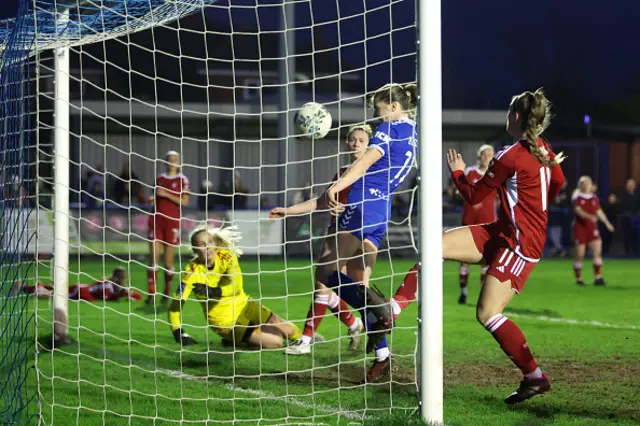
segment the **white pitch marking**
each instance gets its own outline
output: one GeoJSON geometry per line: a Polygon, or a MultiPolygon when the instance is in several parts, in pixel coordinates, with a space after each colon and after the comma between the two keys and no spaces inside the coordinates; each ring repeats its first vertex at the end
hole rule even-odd
{"type": "Polygon", "coordinates": [[[517,317],[547,322],[566,324],[571,325],[590,326],[595,327],[617,329],[640,330],[640,326],[620,324],[614,324],[597,321],[588,321],[564,318],[557,318],[540,315],[530,315],[513,313],[507,310],[504,314],[513,317],[517,317]]]}

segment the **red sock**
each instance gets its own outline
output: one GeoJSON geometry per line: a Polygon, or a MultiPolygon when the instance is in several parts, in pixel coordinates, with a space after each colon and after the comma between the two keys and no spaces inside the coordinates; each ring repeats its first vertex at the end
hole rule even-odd
{"type": "Polygon", "coordinates": [[[602,260],[594,260],[593,263],[594,277],[597,279],[602,277],[601,271],[602,269],[602,260]]]}
{"type": "Polygon", "coordinates": [[[343,324],[350,328],[354,325],[356,321],[356,317],[352,313],[348,305],[342,299],[337,296],[338,295],[334,293],[330,296],[328,305],[329,309],[336,315],[343,324]]]}
{"type": "Polygon", "coordinates": [[[485,281],[487,275],[488,267],[486,266],[481,268],[481,285],[483,285],[485,281]]]}
{"type": "Polygon", "coordinates": [[[575,276],[578,281],[582,280],[582,263],[577,261],[575,261],[573,267],[575,276]]]}
{"type": "Polygon", "coordinates": [[[164,275],[165,281],[165,287],[164,294],[168,296],[171,292],[172,285],[175,272],[172,268],[171,270],[165,271],[164,275]]]}
{"type": "Polygon", "coordinates": [[[534,372],[538,366],[529,348],[524,335],[517,325],[509,319],[501,314],[497,314],[488,320],[484,325],[487,330],[491,332],[496,341],[500,344],[501,348],[514,363],[525,375],[534,372]]]}
{"type": "Polygon", "coordinates": [[[151,295],[155,294],[156,290],[156,285],[158,272],[157,271],[157,266],[153,265],[155,266],[150,267],[149,266],[147,271],[148,287],[148,291],[151,295]]]}
{"type": "Polygon", "coordinates": [[[404,309],[412,302],[416,299],[418,283],[418,265],[416,264],[411,269],[404,279],[403,283],[398,289],[392,299],[392,305],[394,316],[396,319],[404,309]]]}
{"type": "Polygon", "coordinates": [[[315,331],[319,326],[322,321],[328,307],[329,296],[319,294],[314,297],[314,300],[308,312],[303,332],[303,336],[312,337],[315,331]]]}
{"type": "Polygon", "coordinates": [[[469,267],[468,266],[464,266],[461,264],[459,268],[459,281],[460,289],[466,289],[468,282],[469,271],[469,267]]]}

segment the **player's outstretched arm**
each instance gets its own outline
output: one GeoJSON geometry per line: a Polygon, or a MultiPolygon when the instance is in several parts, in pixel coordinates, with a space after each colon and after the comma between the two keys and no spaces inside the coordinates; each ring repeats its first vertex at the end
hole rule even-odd
{"type": "Polygon", "coordinates": [[[551,167],[551,172],[549,188],[548,197],[548,202],[549,204],[553,203],[560,192],[565,182],[565,177],[562,169],[559,164],[551,167]]]}
{"type": "Polygon", "coordinates": [[[318,198],[316,198],[285,208],[279,207],[275,208],[270,211],[269,217],[273,219],[287,217],[285,216],[299,215],[308,213],[312,212],[321,207],[318,206],[323,203],[321,203],[318,198]]]}
{"type": "Polygon", "coordinates": [[[484,176],[477,182],[473,184],[468,181],[464,173],[466,166],[460,154],[455,150],[449,150],[447,153],[447,162],[451,172],[453,180],[461,195],[468,203],[475,205],[481,202],[488,197],[493,196],[498,188],[503,184],[510,174],[510,169],[498,161],[494,160],[484,176]]]}
{"type": "Polygon", "coordinates": [[[602,209],[598,209],[596,213],[596,217],[603,223],[609,232],[614,232],[615,228],[608,219],[606,215],[602,209]]]}
{"type": "Polygon", "coordinates": [[[369,148],[361,157],[352,164],[342,176],[338,178],[336,182],[328,189],[327,194],[336,195],[345,189],[349,187],[364,175],[369,168],[384,155],[377,149],[369,148]]]}

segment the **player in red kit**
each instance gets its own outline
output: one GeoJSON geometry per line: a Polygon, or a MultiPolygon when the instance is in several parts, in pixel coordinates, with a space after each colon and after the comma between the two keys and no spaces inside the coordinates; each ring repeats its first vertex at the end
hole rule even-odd
{"type": "Polygon", "coordinates": [[[148,269],[148,287],[149,295],[145,302],[147,304],[153,304],[155,300],[157,278],[161,253],[163,253],[165,286],[162,301],[163,305],[168,302],[174,275],[174,262],[177,248],[180,243],[181,223],[180,223],[182,207],[187,206],[189,202],[189,179],[180,172],[180,155],[175,151],[169,151],[166,155],[167,172],[158,176],[156,180],[154,202],[154,211],[149,220],[149,231],[151,264],[148,269]]]}
{"type": "MultiPolygon", "coordinates": [[[[462,225],[465,226],[488,223],[495,221],[496,217],[496,207],[495,198],[491,199],[487,199],[473,206],[465,200],[463,206],[463,218],[462,225]]],[[[494,156],[494,148],[490,145],[482,145],[477,152],[478,162],[476,166],[468,167],[464,172],[468,182],[475,184],[483,177],[494,156]]],[[[459,304],[466,304],[467,296],[467,287],[469,272],[469,265],[461,262],[459,272],[460,294],[458,301],[459,304]]],[[[483,266],[481,270],[481,285],[486,277],[487,266],[483,266]]]]}
{"type": "Polygon", "coordinates": [[[605,281],[602,277],[602,242],[597,225],[597,221],[602,221],[605,226],[610,232],[614,232],[614,228],[601,208],[599,200],[597,196],[594,192],[594,186],[592,180],[589,176],[582,176],[578,182],[578,189],[573,193],[572,202],[574,208],[575,218],[573,228],[575,248],[574,271],[577,283],[580,287],[584,285],[582,277],[582,264],[587,246],[592,254],[595,285],[605,285],[605,281]]]}
{"type": "Polygon", "coordinates": [[[545,245],[548,213],[548,207],[558,194],[564,182],[564,176],[559,164],[564,159],[562,154],[554,155],[547,142],[539,136],[547,127],[551,118],[550,104],[540,88],[534,92],[525,92],[513,98],[508,111],[507,122],[507,131],[514,139],[514,143],[498,152],[482,179],[474,184],[468,181],[464,173],[466,167],[461,155],[454,150],[448,150],[447,161],[454,181],[462,197],[468,202],[474,205],[484,200],[493,198],[497,192],[500,199],[500,206],[497,220],[490,224],[466,226],[446,232],[443,236],[443,259],[474,264],[481,264],[489,267],[476,307],[476,319],[491,333],[502,349],[522,372],[524,377],[517,390],[505,399],[506,404],[515,404],[550,390],[550,382],[540,369],[534,358],[523,333],[513,321],[501,314],[515,294],[521,292],[529,275],[541,257],[545,245]]]}
{"type": "MultiPolygon", "coordinates": [[[[109,301],[116,301],[123,298],[131,300],[141,300],[141,296],[135,290],[130,290],[123,285],[126,280],[126,271],[122,268],[118,266],[113,272],[111,277],[105,277],[89,285],[80,283],[77,283],[69,287],[69,299],[74,300],[96,301],[100,300],[109,301]]],[[[53,286],[38,282],[36,286],[22,286],[21,290],[25,293],[30,294],[34,294],[38,297],[43,298],[47,298],[53,296],[53,286]]]]}
{"type": "MultiPolygon", "coordinates": [[[[308,312],[302,337],[284,350],[291,355],[299,355],[308,354],[312,351],[310,346],[315,332],[323,319],[328,308],[349,328],[348,334],[350,339],[349,350],[357,350],[360,344],[360,337],[364,331],[364,326],[361,319],[352,314],[347,304],[334,292],[321,283],[317,282],[313,301],[308,312]]],[[[346,142],[350,152],[352,163],[360,158],[368,146],[373,131],[368,124],[352,126],[347,133],[346,142]]],[[[271,210],[270,218],[279,218],[287,216],[304,214],[317,210],[322,210],[327,208],[325,196],[286,208],[278,208],[271,210]]],[[[343,272],[357,280],[362,280],[364,267],[361,257],[355,257],[347,263],[343,272]]],[[[346,204],[350,187],[339,193],[341,203],[346,204]]],[[[328,228],[328,236],[336,233],[336,224],[334,219],[328,228]]],[[[340,169],[333,179],[334,183],[347,169],[348,165],[340,169]]]]}

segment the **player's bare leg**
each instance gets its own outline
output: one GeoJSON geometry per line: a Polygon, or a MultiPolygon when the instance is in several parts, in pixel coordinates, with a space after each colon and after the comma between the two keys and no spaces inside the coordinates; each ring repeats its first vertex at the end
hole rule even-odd
{"type": "Polygon", "coordinates": [[[249,338],[247,339],[247,343],[252,346],[257,347],[261,349],[277,349],[283,347],[283,337],[278,331],[268,327],[260,327],[260,329],[253,331],[249,338]]]}
{"type": "Polygon", "coordinates": [[[468,264],[481,264],[483,257],[476,247],[471,230],[466,226],[464,227],[456,228],[443,234],[443,260],[452,260],[468,264]]]}
{"type": "Polygon", "coordinates": [[[502,282],[492,275],[488,275],[480,294],[477,305],[476,312],[477,319],[493,336],[505,353],[522,372],[524,377],[517,390],[504,400],[506,404],[513,404],[522,402],[536,395],[544,393],[550,390],[550,383],[546,376],[542,373],[532,354],[525,337],[521,330],[513,321],[502,315],[504,309],[512,299],[514,294],[510,280],[502,282]]]}
{"type": "MultiPolygon", "coordinates": [[[[339,319],[348,326],[351,332],[352,328],[361,332],[362,322],[355,318],[346,304],[340,297],[320,281],[316,281],[314,295],[314,299],[309,309],[303,332],[299,340],[288,346],[285,352],[291,355],[303,355],[311,353],[310,343],[324,340],[316,332],[328,308],[338,315],[339,319]]],[[[323,243],[321,254],[331,250],[330,244],[330,240],[336,237],[326,237],[323,243]]],[[[346,270],[346,265],[342,265],[343,270],[346,270]]]]}
{"type": "Polygon", "coordinates": [[[458,301],[459,304],[466,304],[467,298],[467,288],[469,273],[469,265],[465,263],[460,263],[459,272],[459,279],[460,293],[458,301]]]}
{"type": "Polygon", "coordinates": [[[584,286],[584,282],[582,276],[582,264],[585,254],[586,248],[586,244],[575,244],[575,251],[573,268],[577,286],[584,286]]]}
{"type": "Polygon", "coordinates": [[[147,272],[148,286],[148,291],[149,295],[146,300],[145,304],[155,304],[155,297],[158,272],[160,261],[160,255],[164,246],[161,240],[154,240],[150,242],[151,265],[148,268],[147,272]]]}
{"type": "Polygon", "coordinates": [[[164,277],[165,285],[162,300],[162,304],[167,304],[169,300],[169,296],[171,293],[172,284],[175,273],[174,265],[177,247],[171,244],[164,244],[164,277]]]}
{"type": "Polygon", "coordinates": [[[593,241],[588,244],[588,247],[591,252],[593,260],[594,280],[594,284],[597,286],[602,286],[606,285],[606,284],[602,276],[602,266],[603,262],[602,255],[602,240],[598,239],[593,241]]]}
{"type": "MultiPolygon", "coordinates": [[[[353,315],[348,305],[333,292],[338,302],[337,311],[330,304],[330,308],[348,328],[349,343],[348,350],[355,351],[359,349],[361,341],[361,337],[365,332],[363,321],[359,318],[353,315]]],[[[348,260],[346,266],[340,271],[351,277],[357,282],[364,282],[364,264],[362,256],[348,260]]]]}

